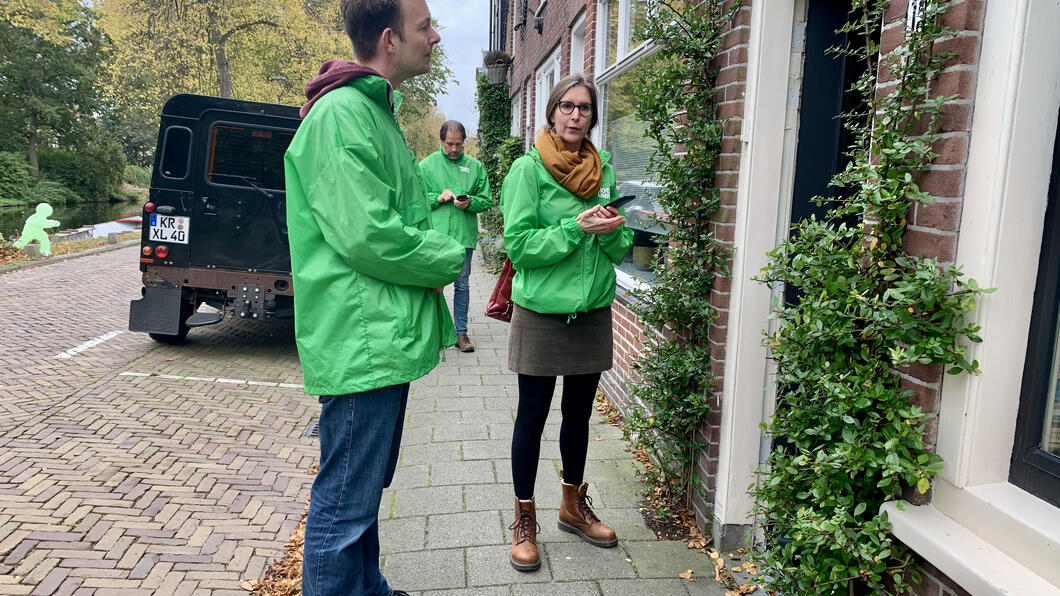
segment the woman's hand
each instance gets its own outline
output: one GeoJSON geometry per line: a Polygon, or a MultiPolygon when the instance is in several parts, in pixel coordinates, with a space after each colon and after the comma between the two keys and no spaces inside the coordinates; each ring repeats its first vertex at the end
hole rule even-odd
{"type": "Polygon", "coordinates": [[[617,215],[608,209],[600,205],[596,205],[579,214],[575,219],[583,231],[590,234],[607,234],[612,232],[625,223],[625,219],[622,215],[617,215]]]}

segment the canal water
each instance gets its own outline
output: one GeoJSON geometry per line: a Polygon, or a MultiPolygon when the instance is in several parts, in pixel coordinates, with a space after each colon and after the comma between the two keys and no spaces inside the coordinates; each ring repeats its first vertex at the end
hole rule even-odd
{"type": "MultiPolygon", "coordinates": [[[[51,218],[60,221],[59,227],[48,231],[78,228],[82,226],[113,221],[120,218],[141,215],[142,211],[142,203],[138,199],[131,202],[110,203],[103,202],[76,203],[68,205],[54,205],[51,218]]],[[[0,233],[5,240],[19,234],[27,217],[33,213],[36,204],[10,207],[0,207],[0,233]]]]}

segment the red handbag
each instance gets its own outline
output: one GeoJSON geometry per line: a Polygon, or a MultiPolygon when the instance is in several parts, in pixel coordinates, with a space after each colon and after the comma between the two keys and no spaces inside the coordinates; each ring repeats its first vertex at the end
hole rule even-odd
{"type": "Polygon", "coordinates": [[[511,320],[514,304],[511,299],[512,283],[515,273],[510,259],[506,259],[499,274],[498,279],[486,307],[485,315],[506,322],[510,322],[511,320]]]}

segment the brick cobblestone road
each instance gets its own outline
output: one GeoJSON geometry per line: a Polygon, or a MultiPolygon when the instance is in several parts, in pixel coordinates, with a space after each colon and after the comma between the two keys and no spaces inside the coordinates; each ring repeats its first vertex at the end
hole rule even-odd
{"type": "MultiPolygon", "coordinates": [[[[320,411],[315,399],[302,393],[291,324],[238,320],[193,330],[182,346],[159,345],[144,334],[127,332],[128,301],[140,297],[136,247],[128,247],[0,276],[0,585],[0,594],[124,596],[144,594],[211,595],[244,594],[242,582],[262,577],[265,567],[278,557],[302,513],[318,454],[317,442],[304,434],[320,411]]],[[[470,332],[478,350],[468,355],[448,349],[445,362],[412,386],[399,469],[379,508],[383,569],[393,587],[425,596],[722,595],[709,558],[679,542],[659,542],[641,519],[636,466],[618,430],[594,416],[586,472],[596,509],[619,532],[619,547],[599,550],[555,528],[559,500],[558,397],[544,433],[537,494],[543,567],[534,573],[516,573],[507,562],[513,494],[509,455],[517,393],[516,378],[506,367],[508,325],[480,316],[494,282],[474,259],[470,332]],[[698,583],[677,578],[692,569],[698,583]]]]}
{"type": "Polygon", "coordinates": [[[261,576],[266,565],[282,554],[283,546],[300,517],[311,482],[309,470],[318,457],[315,442],[302,436],[319,408],[301,389],[291,324],[236,321],[193,331],[183,346],[161,345],[144,334],[127,332],[128,301],[140,297],[136,246],[0,276],[0,367],[0,594],[245,594],[240,583],[261,576]]]}

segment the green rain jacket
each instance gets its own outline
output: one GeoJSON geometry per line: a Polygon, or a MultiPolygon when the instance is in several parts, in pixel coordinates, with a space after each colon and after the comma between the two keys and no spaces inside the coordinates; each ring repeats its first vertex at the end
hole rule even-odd
{"type": "Polygon", "coordinates": [[[285,155],[287,221],[293,274],[296,342],[303,371],[305,391],[314,395],[343,395],[408,382],[426,374],[438,364],[440,350],[456,343],[455,329],[442,294],[433,290],[453,282],[462,268],[466,252],[456,241],[430,228],[430,208],[424,199],[415,160],[394,117],[402,99],[383,77],[359,77],[321,97],[305,117],[285,155]],[[387,100],[392,92],[394,107],[387,100]]]}
{"type": "Polygon", "coordinates": [[[540,313],[574,315],[610,305],[614,299],[616,279],[613,265],[620,263],[632,244],[633,231],[623,226],[607,235],[588,234],[581,229],[576,220],[577,215],[595,204],[606,204],[617,197],[614,171],[609,163],[610,153],[600,150],[603,167],[602,185],[598,194],[587,201],[573,194],[560,185],[545,168],[535,148],[515,161],[502,185],[501,208],[504,219],[504,246],[516,272],[512,287],[512,299],[519,306],[540,313]]]}
{"type": "Polygon", "coordinates": [[[479,161],[463,152],[457,160],[451,160],[442,149],[423,159],[419,165],[426,196],[432,210],[432,225],[434,229],[455,239],[466,248],[475,248],[478,237],[478,224],[476,214],[485,211],[491,207],[493,202],[486,171],[479,161]],[[443,203],[438,202],[438,196],[447,188],[457,195],[469,195],[469,206],[464,210],[459,209],[450,201],[443,203]]]}

